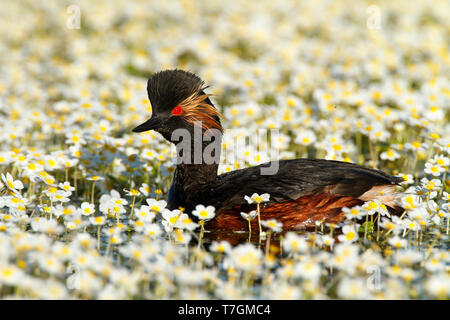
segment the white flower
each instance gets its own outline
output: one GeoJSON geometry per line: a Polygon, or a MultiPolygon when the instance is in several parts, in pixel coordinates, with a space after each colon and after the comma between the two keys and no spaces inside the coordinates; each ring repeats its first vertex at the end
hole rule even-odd
{"type": "Polygon", "coordinates": [[[140,195],[140,191],[136,189],[132,188],[130,190],[124,189],[125,194],[128,196],[132,197],[136,197],[140,195]]]}
{"type": "Polygon", "coordinates": [[[162,232],[162,231],[159,225],[155,223],[153,223],[144,226],[144,231],[142,232],[146,235],[152,237],[150,238],[155,238],[159,236],[162,232]]]}
{"type": "Polygon", "coordinates": [[[161,213],[165,223],[167,224],[167,227],[173,228],[175,227],[182,212],[181,211],[177,209],[173,210],[163,209],[161,213]]]}
{"type": "Polygon", "coordinates": [[[13,286],[18,285],[23,277],[23,273],[19,268],[14,265],[10,264],[2,264],[4,263],[0,264],[0,283],[7,285],[13,286]]]}
{"type": "Polygon", "coordinates": [[[185,229],[191,231],[195,230],[199,225],[193,221],[189,215],[184,213],[182,213],[179,217],[177,221],[176,227],[181,229],[185,229]]]}
{"type": "Polygon", "coordinates": [[[205,207],[205,206],[200,204],[195,207],[195,210],[192,211],[192,214],[196,216],[201,220],[209,220],[215,217],[215,209],[213,206],[209,206],[205,207]]]}
{"type": "Polygon", "coordinates": [[[253,220],[257,215],[257,211],[255,210],[253,210],[248,213],[242,212],[240,213],[243,218],[247,220],[253,220]]]}
{"type": "Polygon", "coordinates": [[[349,242],[350,243],[355,241],[358,240],[358,234],[356,230],[354,225],[345,225],[342,229],[343,234],[338,236],[339,241],[345,242],[349,242]]]}
{"type": "Polygon", "coordinates": [[[87,202],[83,202],[81,205],[81,209],[80,207],[79,212],[83,215],[88,216],[94,213],[95,213],[95,208],[94,204],[91,204],[87,202]]]}
{"type": "Polygon", "coordinates": [[[318,245],[323,246],[332,247],[334,244],[335,240],[329,235],[319,235],[317,239],[317,241],[318,245]]]}
{"type": "Polygon", "coordinates": [[[210,247],[210,249],[212,252],[225,253],[230,252],[231,248],[231,246],[227,241],[223,241],[217,242],[218,241],[213,241],[210,247]]]}
{"type": "Polygon", "coordinates": [[[150,209],[156,212],[161,212],[167,206],[167,202],[164,200],[158,200],[151,198],[149,199],[146,200],[146,201],[150,209]]]}
{"type": "Polygon", "coordinates": [[[175,239],[177,243],[184,244],[189,243],[191,239],[192,235],[187,232],[182,231],[184,230],[179,229],[175,229],[173,235],[174,233],[174,239],[175,239]]]}
{"type": "Polygon", "coordinates": [[[39,172],[43,170],[43,168],[40,164],[33,162],[28,162],[25,166],[24,170],[25,174],[34,180],[38,173],[39,172]]]}
{"type": "Polygon", "coordinates": [[[423,253],[417,251],[413,249],[409,249],[411,250],[401,250],[397,251],[393,257],[393,261],[398,264],[406,266],[410,266],[421,261],[423,258],[423,253]]]}
{"type": "MultiPolygon", "coordinates": [[[[442,184],[441,180],[437,179],[428,180],[427,178],[422,178],[420,181],[424,191],[426,192],[429,191],[439,191],[442,186],[442,184]]],[[[432,196],[431,198],[433,198],[432,196]]]]}
{"type": "Polygon", "coordinates": [[[148,184],[144,183],[143,183],[141,187],[140,186],[139,190],[143,195],[147,197],[149,194],[151,190],[151,189],[148,184]]]}
{"type": "Polygon", "coordinates": [[[71,192],[75,190],[75,188],[70,185],[70,182],[67,182],[67,181],[63,183],[59,183],[58,186],[62,189],[67,192],[71,192]]]}
{"type": "Polygon", "coordinates": [[[42,180],[42,181],[48,185],[53,186],[54,186],[55,182],[55,178],[51,175],[49,174],[45,171],[39,171],[37,177],[42,180]]]}
{"type": "Polygon", "coordinates": [[[288,232],[282,242],[283,249],[287,252],[298,253],[302,253],[307,251],[308,249],[308,245],[304,237],[300,236],[294,232],[288,232]]]}
{"type": "Polygon", "coordinates": [[[303,130],[299,132],[295,139],[295,142],[302,145],[307,146],[308,146],[312,144],[316,141],[316,136],[314,132],[310,130],[303,130]]]}
{"type": "Polygon", "coordinates": [[[450,162],[450,158],[443,155],[435,155],[435,156],[431,161],[436,164],[444,168],[449,166],[450,162]]]}
{"type": "Polygon", "coordinates": [[[275,219],[269,219],[271,220],[267,220],[261,221],[261,225],[262,225],[265,227],[270,229],[274,232],[281,232],[282,230],[282,223],[279,222],[275,219]]]}
{"type": "Polygon", "coordinates": [[[437,177],[438,176],[445,172],[445,168],[442,167],[437,164],[432,164],[434,163],[427,162],[426,164],[425,162],[425,167],[424,172],[428,174],[430,174],[437,177]]]}
{"type": "Polygon", "coordinates": [[[141,205],[139,209],[137,208],[134,209],[134,213],[136,217],[140,220],[147,222],[152,222],[156,215],[154,211],[150,211],[150,210],[149,206],[145,205],[141,205]]]}
{"type": "Polygon", "coordinates": [[[19,180],[14,180],[10,173],[7,173],[6,176],[2,173],[1,175],[1,179],[7,187],[9,189],[15,193],[18,193],[17,189],[18,190],[20,190],[24,188],[24,187],[21,181],[19,180]]]}
{"type": "Polygon", "coordinates": [[[249,271],[256,272],[260,269],[262,262],[263,255],[261,251],[252,245],[248,243],[246,244],[242,244],[237,246],[229,253],[228,257],[224,263],[225,265],[229,265],[238,269],[245,271],[249,271]]]}
{"type": "Polygon", "coordinates": [[[419,225],[416,221],[408,219],[404,219],[402,222],[403,229],[408,229],[414,231],[418,230],[419,229],[419,225]]]}
{"type": "Polygon", "coordinates": [[[309,258],[303,260],[295,266],[295,274],[302,278],[313,282],[317,282],[320,278],[322,271],[322,269],[320,265],[309,258]]]}
{"type": "Polygon", "coordinates": [[[388,240],[388,243],[392,246],[396,248],[405,248],[407,245],[407,240],[399,237],[400,236],[394,236],[388,240]]]}
{"type": "Polygon", "coordinates": [[[359,278],[355,279],[345,278],[339,283],[337,290],[338,296],[345,299],[366,299],[370,298],[370,293],[367,287],[367,282],[359,278]]]}
{"type": "Polygon", "coordinates": [[[391,149],[386,150],[388,151],[383,152],[380,154],[380,158],[383,160],[386,160],[393,161],[400,158],[400,154],[399,154],[395,151],[391,149]]]}
{"type": "Polygon", "coordinates": [[[344,213],[346,218],[349,219],[358,219],[368,214],[360,206],[354,206],[356,207],[349,208],[345,207],[341,209],[344,213]]]}
{"type": "MultiPolygon", "coordinates": [[[[408,217],[413,220],[415,221],[420,225],[425,225],[430,217],[430,216],[428,212],[427,208],[426,208],[422,206],[422,207],[415,208],[411,210],[408,211],[408,217]]],[[[431,204],[432,202],[431,201],[428,208],[432,208],[431,207],[431,204]]]]}
{"type": "Polygon", "coordinates": [[[444,262],[440,260],[437,256],[433,256],[426,262],[424,266],[427,271],[433,272],[444,271],[446,267],[444,262]]]}
{"type": "Polygon", "coordinates": [[[402,207],[408,210],[416,208],[420,205],[420,197],[416,195],[410,194],[412,195],[408,195],[402,198],[401,203],[402,201],[402,207]]]}
{"type": "Polygon", "coordinates": [[[67,192],[62,190],[58,190],[55,194],[51,195],[50,197],[53,202],[60,202],[64,203],[70,201],[70,199],[68,198],[71,194],[71,192],[67,192]]]}
{"type": "Polygon", "coordinates": [[[111,190],[109,194],[103,194],[100,198],[100,206],[99,208],[102,213],[107,214],[117,214],[126,212],[124,205],[128,204],[128,201],[122,198],[121,199],[120,193],[115,190],[111,190]]]}
{"type": "Polygon", "coordinates": [[[385,205],[378,200],[373,200],[371,201],[365,202],[362,207],[364,209],[367,211],[367,214],[372,215],[376,213],[378,213],[383,216],[385,215],[390,217],[389,211],[387,209],[386,205],[385,205]]]}
{"type": "Polygon", "coordinates": [[[89,220],[91,223],[91,224],[96,225],[101,225],[105,224],[106,220],[107,219],[103,216],[96,216],[94,217],[90,217],[89,220]]]}
{"type": "Polygon", "coordinates": [[[267,193],[265,193],[260,195],[256,193],[253,193],[251,197],[245,196],[244,199],[250,204],[256,203],[258,204],[260,203],[269,201],[270,195],[267,193]]]}
{"type": "Polygon", "coordinates": [[[399,174],[396,176],[402,177],[404,181],[399,183],[402,185],[406,185],[413,184],[414,182],[414,178],[412,174],[399,174]]]}
{"type": "Polygon", "coordinates": [[[89,175],[86,178],[87,180],[92,181],[100,181],[104,180],[104,177],[103,177],[93,174],[89,175]]]}
{"type": "Polygon", "coordinates": [[[396,234],[401,231],[402,227],[402,223],[400,218],[396,216],[392,216],[391,219],[384,217],[383,216],[381,220],[380,227],[381,227],[385,229],[390,230],[396,234]]]}
{"type": "Polygon", "coordinates": [[[434,275],[427,279],[425,283],[425,288],[427,292],[433,296],[434,296],[441,299],[447,299],[450,295],[450,277],[447,272],[443,272],[434,275]]]}

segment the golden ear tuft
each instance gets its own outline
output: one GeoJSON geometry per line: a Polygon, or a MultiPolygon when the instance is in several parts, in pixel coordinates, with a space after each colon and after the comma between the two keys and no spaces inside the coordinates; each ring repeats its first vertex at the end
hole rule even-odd
{"type": "Polygon", "coordinates": [[[214,129],[220,130],[220,132],[224,132],[218,118],[223,118],[222,114],[213,106],[204,101],[212,94],[207,94],[199,95],[198,92],[193,94],[179,104],[183,109],[183,116],[186,121],[192,124],[195,124],[195,122],[201,122],[203,130],[214,129]]]}

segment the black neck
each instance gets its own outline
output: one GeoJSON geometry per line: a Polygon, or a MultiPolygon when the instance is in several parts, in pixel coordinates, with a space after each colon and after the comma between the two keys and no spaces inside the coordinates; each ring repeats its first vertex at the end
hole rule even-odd
{"type": "Polygon", "coordinates": [[[211,185],[215,183],[217,175],[220,157],[221,143],[221,135],[210,139],[202,135],[200,139],[191,138],[190,144],[177,143],[177,164],[169,194],[168,204],[170,209],[175,209],[181,206],[185,208],[187,212],[191,211],[203,192],[211,185]]]}

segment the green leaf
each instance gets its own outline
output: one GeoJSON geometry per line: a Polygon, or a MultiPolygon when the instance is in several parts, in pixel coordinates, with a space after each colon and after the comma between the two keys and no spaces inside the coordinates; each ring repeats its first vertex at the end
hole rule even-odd
{"type": "Polygon", "coordinates": [[[368,222],[365,222],[360,226],[359,231],[360,232],[364,233],[366,229],[366,224],[367,226],[367,232],[370,233],[368,232],[373,232],[374,230],[374,223],[370,221],[366,221],[368,222]]]}

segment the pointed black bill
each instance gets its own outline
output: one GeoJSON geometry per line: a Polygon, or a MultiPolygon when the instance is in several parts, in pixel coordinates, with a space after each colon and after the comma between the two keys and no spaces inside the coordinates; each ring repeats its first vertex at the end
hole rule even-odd
{"type": "Polygon", "coordinates": [[[143,132],[156,129],[160,126],[160,122],[158,119],[154,118],[150,118],[150,119],[138,126],[131,131],[136,132],[143,132]]]}

